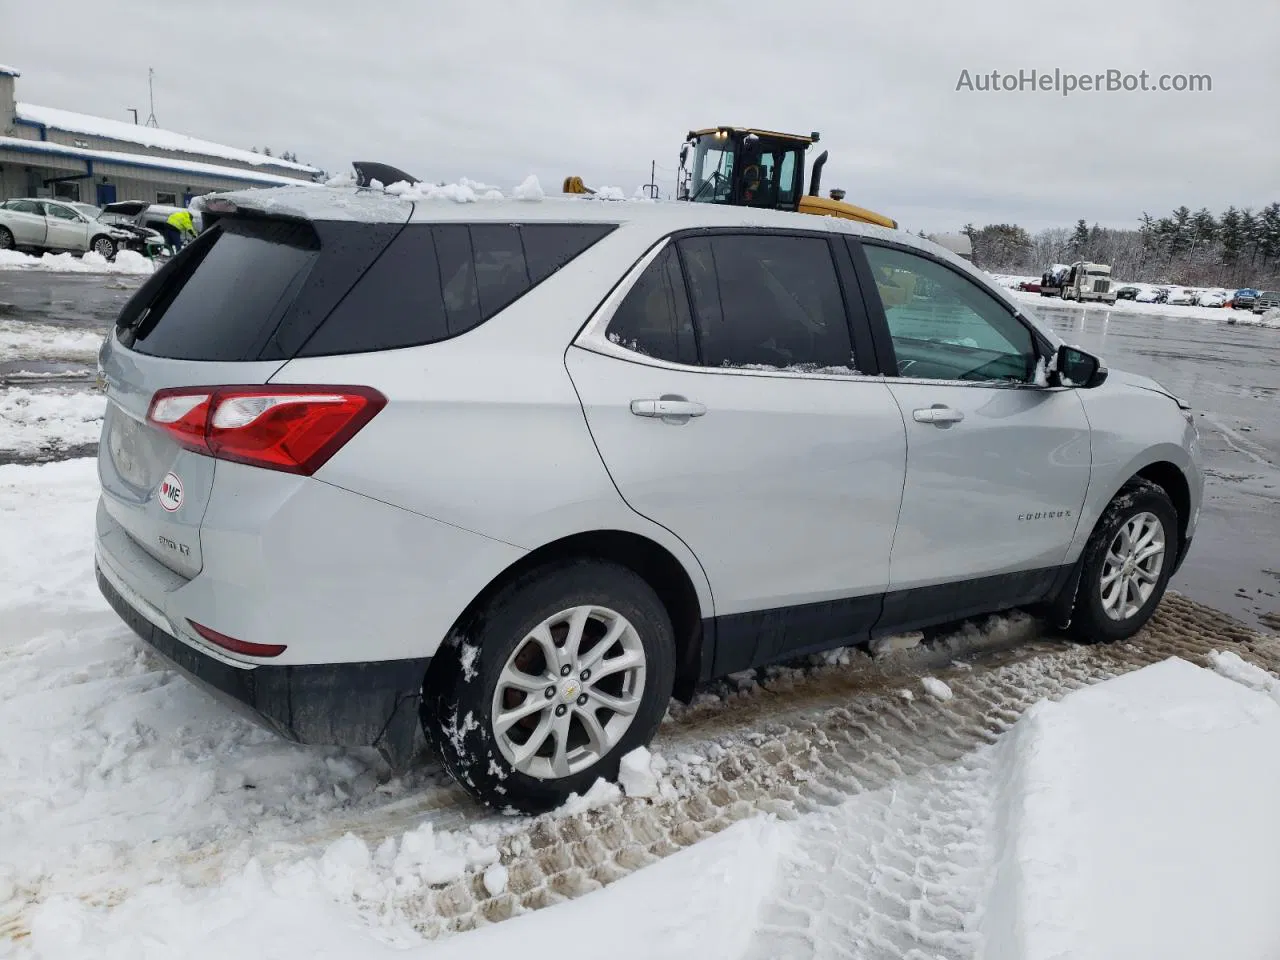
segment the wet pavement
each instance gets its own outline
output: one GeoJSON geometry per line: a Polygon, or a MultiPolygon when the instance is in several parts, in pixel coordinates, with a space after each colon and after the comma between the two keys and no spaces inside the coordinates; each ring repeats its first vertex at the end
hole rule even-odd
{"type": "Polygon", "coordinates": [[[1204,451],[1206,493],[1197,535],[1186,561],[1171,585],[1174,589],[1252,624],[1280,630],[1280,473],[1280,330],[1226,325],[1230,312],[1225,309],[1223,321],[1153,317],[1090,308],[1037,306],[1039,313],[1064,339],[1103,357],[1107,365],[1152,377],[1193,406],[1204,451]]]}
{"type": "MultiPolygon", "coordinates": [[[[1225,321],[1189,319],[1173,310],[1168,317],[1132,314],[1104,308],[1032,304],[1033,308],[1065,339],[1102,356],[1109,365],[1153,377],[1194,406],[1204,448],[1207,479],[1205,502],[1195,544],[1172,586],[1188,596],[1253,624],[1280,630],[1280,330],[1227,325],[1225,321]]],[[[102,336],[143,277],[0,271],[0,346],[13,331],[40,331],[28,347],[0,348],[0,390],[84,391],[91,389],[96,349],[92,337],[102,336]]],[[[71,443],[65,447],[20,454],[0,450],[0,464],[92,454],[93,448],[71,443]]]]}

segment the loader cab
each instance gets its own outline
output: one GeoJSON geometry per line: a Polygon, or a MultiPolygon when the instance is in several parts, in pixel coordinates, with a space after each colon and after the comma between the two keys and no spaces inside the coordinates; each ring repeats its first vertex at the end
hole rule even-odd
{"type": "Polygon", "coordinates": [[[690,132],[681,153],[681,164],[686,173],[681,185],[680,200],[797,211],[803,194],[804,158],[808,146],[819,138],[817,132],[808,137],[741,128],[721,127],[690,132]]]}

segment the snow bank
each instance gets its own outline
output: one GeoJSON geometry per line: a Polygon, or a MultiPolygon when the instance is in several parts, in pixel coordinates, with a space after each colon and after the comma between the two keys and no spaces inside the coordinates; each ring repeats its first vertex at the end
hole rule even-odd
{"type": "Polygon", "coordinates": [[[0,390],[0,451],[34,452],[41,449],[60,448],[95,442],[99,439],[106,401],[102,393],[94,391],[67,393],[48,391],[34,391],[19,387],[0,390]]]}
{"type": "Polygon", "coordinates": [[[66,361],[94,362],[104,340],[102,332],[34,323],[0,320],[0,362],[17,360],[66,361]]]}
{"type": "MultiPolygon", "coordinates": [[[[101,960],[135,960],[140,957],[182,957],[188,960],[223,960],[228,956],[348,960],[352,957],[442,960],[519,956],[528,960],[559,960],[565,952],[565,930],[579,943],[607,944],[610,960],[651,959],[659,943],[664,957],[741,956],[752,939],[761,901],[768,890],[789,830],[774,820],[759,818],[738,823],[712,838],[624,878],[594,894],[435,943],[424,943],[405,922],[362,930],[344,898],[377,896],[377,891],[359,886],[370,858],[362,842],[350,836],[332,845],[320,866],[271,873],[254,860],[220,889],[190,889],[171,882],[156,883],[108,912],[67,896],[41,904],[32,923],[31,945],[42,960],[69,960],[90,955],[101,960]]],[[[485,874],[498,887],[503,870],[491,868],[485,874]]]]}
{"type": "Polygon", "coordinates": [[[0,270],[15,269],[86,273],[145,275],[154,272],[154,263],[133,250],[119,250],[114,260],[110,261],[93,251],[86,252],[80,258],[68,253],[54,254],[46,253],[38,257],[11,250],[0,250],[0,270]]]}
{"type": "Polygon", "coordinates": [[[1127,300],[1117,300],[1114,305],[1094,302],[1081,303],[1053,298],[1042,297],[1038,292],[1021,291],[1010,287],[1008,292],[1015,298],[1043,308],[1086,310],[1091,316],[1103,313],[1116,315],[1135,314],[1161,317],[1167,319],[1182,319],[1205,320],[1225,323],[1233,320],[1238,323],[1247,323],[1252,315],[1224,307],[1217,308],[1140,302],[1127,300]]]}
{"type": "Polygon", "coordinates": [[[1170,960],[1216,957],[1250,960],[1274,957],[1280,941],[1280,857],[1280,819],[1274,815],[1280,800],[1280,702],[1176,657],[1070,695],[1058,703],[1041,702],[1021,718],[1000,746],[1003,775],[994,826],[999,847],[994,883],[982,925],[985,957],[1036,960],[1065,957],[1111,958],[1154,957],[1170,960]]]}
{"type": "Polygon", "coordinates": [[[544,199],[545,194],[536,175],[530,174],[513,190],[513,199],[533,201],[544,199]]]}

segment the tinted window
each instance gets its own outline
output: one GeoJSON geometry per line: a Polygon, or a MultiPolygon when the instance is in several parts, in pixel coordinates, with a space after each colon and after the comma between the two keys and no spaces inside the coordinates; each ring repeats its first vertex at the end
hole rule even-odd
{"type": "Polygon", "coordinates": [[[301,355],[319,355],[387,349],[427,344],[461,334],[484,322],[616,228],[609,224],[442,224],[410,224],[396,238],[300,351],[301,355]]]}
{"type": "Polygon", "coordinates": [[[318,238],[309,226],[277,221],[226,221],[210,232],[207,240],[195,248],[139,320],[132,349],[152,355],[182,359],[214,361],[238,361],[256,358],[262,345],[294,300],[319,252],[318,238]]]}
{"type": "Polygon", "coordinates": [[[57,219],[78,222],[79,219],[74,211],[66,207],[56,204],[46,204],[47,215],[57,219]]]}
{"type": "Polygon", "coordinates": [[[679,245],[689,280],[702,359],[704,365],[788,368],[827,368],[854,369],[854,358],[843,298],[829,246],[826,239],[762,234],[702,237],[681,241],[679,245]]]}
{"type": "Polygon", "coordinates": [[[641,354],[672,362],[696,364],[698,360],[687,295],[674,245],[668,245],[650,264],[628,293],[610,321],[607,336],[614,343],[641,354]]]}
{"type": "Polygon", "coordinates": [[[932,259],[900,250],[863,244],[884,310],[902,376],[927,379],[1027,381],[1033,376],[1036,358],[1031,332],[998,300],[969,279],[932,259]]]}
{"type": "Polygon", "coordinates": [[[41,215],[41,209],[34,201],[14,200],[6,203],[5,207],[16,212],[31,214],[41,215]]]}

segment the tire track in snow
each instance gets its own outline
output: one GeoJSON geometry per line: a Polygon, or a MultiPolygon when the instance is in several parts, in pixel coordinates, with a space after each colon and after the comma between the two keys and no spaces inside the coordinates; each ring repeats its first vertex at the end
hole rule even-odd
{"type": "MultiPolygon", "coordinates": [[[[362,906],[370,917],[406,919],[428,938],[455,933],[582,895],[755,814],[772,813],[789,821],[815,810],[843,825],[850,841],[830,863],[824,885],[782,885],[762,916],[762,943],[774,943],[773,956],[968,956],[973,946],[964,931],[977,906],[968,881],[979,859],[970,847],[980,828],[983,752],[1031,704],[1175,655],[1203,664],[1211,650],[1229,648],[1268,670],[1280,667],[1280,639],[1260,635],[1182,597],[1169,595],[1148,628],[1130,643],[1108,647],[1079,647],[1048,639],[982,654],[971,664],[941,671],[955,696],[947,702],[925,697],[919,681],[938,661],[956,656],[950,650],[822,668],[768,685],[753,695],[678,713],[661,731],[655,748],[674,760],[669,779],[677,795],[656,801],[628,799],[576,816],[509,819],[478,809],[429,771],[418,780],[425,792],[279,838],[283,860],[318,852],[349,829],[371,845],[428,821],[445,830],[484,824],[507,832],[496,844],[510,878],[505,891],[491,896],[478,869],[453,882],[362,906]],[[916,693],[910,701],[898,692],[905,687],[916,693]]],[[[204,884],[219,881],[225,851],[206,849],[192,853],[189,862],[204,884]]],[[[34,894],[18,912],[0,918],[0,937],[23,938],[34,894]]],[[[826,866],[828,845],[815,833],[802,836],[801,849],[813,862],[826,866]]]]}

